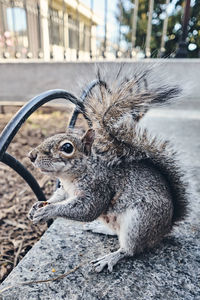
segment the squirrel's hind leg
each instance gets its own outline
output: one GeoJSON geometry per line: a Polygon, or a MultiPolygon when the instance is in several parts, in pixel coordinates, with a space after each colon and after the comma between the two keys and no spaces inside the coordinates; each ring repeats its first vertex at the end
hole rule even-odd
{"type": "Polygon", "coordinates": [[[94,221],[93,221],[89,223],[83,225],[83,230],[88,231],[92,231],[90,232],[96,233],[108,235],[114,236],[117,235],[114,231],[102,223],[101,221],[96,220],[94,221]]]}
{"type": "Polygon", "coordinates": [[[135,254],[135,251],[138,245],[140,232],[141,231],[140,224],[141,222],[139,213],[137,208],[131,209],[133,208],[128,208],[121,216],[120,224],[120,228],[119,235],[118,234],[119,239],[120,247],[126,250],[129,255],[131,256],[135,254]]]}
{"type": "Polygon", "coordinates": [[[101,272],[107,265],[109,272],[112,272],[113,268],[117,263],[120,260],[128,255],[125,250],[121,248],[116,251],[106,255],[91,262],[93,265],[97,273],[101,272]]]}
{"type": "Polygon", "coordinates": [[[113,268],[118,262],[120,260],[124,258],[125,257],[133,256],[135,254],[136,244],[138,240],[139,232],[139,227],[140,223],[138,210],[136,208],[134,209],[128,208],[119,218],[120,228],[118,234],[120,244],[120,248],[116,251],[104,256],[104,257],[99,258],[92,262],[96,271],[100,272],[107,266],[109,271],[112,272],[113,268]]]}

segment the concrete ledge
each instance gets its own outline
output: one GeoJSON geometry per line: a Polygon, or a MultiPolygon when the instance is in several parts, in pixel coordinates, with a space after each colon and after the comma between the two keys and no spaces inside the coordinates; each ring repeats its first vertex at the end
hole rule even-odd
{"type": "Polygon", "coordinates": [[[102,273],[98,274],[92,270],[88,261],[105,254],[116,249],[118,244],[116,238],[107,237],[83,231],[81,224],[70,221],[59,219],[51,226],[41,239],[30,251],[3,283],[0,287],[1,290],[11,285],[12,287],[0,294],[0,299],[9,300],[9,299],[32,300],[40,299],[44,300],[49,299],[88,299],[163,299],[167,300],[176,299],[199,299],[200,291],[199,277],[200,241],[200,231],[185,224],[180,229],[175,232],[173,237],[168,237],[160,244],[158,248],[137,257],[124,260],[115,267],[114,272],[109,274],[107,270],[102,273]],[[25,281],[42,280],[55,277],[60,274],[63,274],[81,263],[85,263],[79,269],[62,279],[52,282],[19,286],[18,283],[25,281]],[[52,267],[57,271],[52,274],[52,267]]]}

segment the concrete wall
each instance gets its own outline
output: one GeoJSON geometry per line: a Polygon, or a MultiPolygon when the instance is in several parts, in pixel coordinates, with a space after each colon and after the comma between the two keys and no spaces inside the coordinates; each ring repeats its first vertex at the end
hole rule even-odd
{"type": "MultiPolygon", "coordinates": [[[[18,62],[4,62],[0,62],[0,101],[26,101],[38,94],[47,90],[61,88],[78,95],[83,82],[93,80],[95,76],[95,62],[91,62],[87,63],[83,62],[70,63],[64,62],[60,63],[56,62],[18,62]]],[[[161,67],[165,73],[166,77],[172,76],[175,80],[181,81],[182,85],[190,85],[190,96],[194,98],[200,97],[200,59],[182,60],[171,59],[162,61],[161,67]]],[[[126,60],[125,63],[130,64],[131,67],[135,68],[142,64],[148,64],[152,63],[152,60],[145,60],[137,62],[126,60]]],[[[120,61],[115,62],[105,62],[109,67],[112,73],[112,68],[113,64],[120,63],[120,61]]],[[[158,62],[158,60],[153,60],[153,62],[158,62]]]]}

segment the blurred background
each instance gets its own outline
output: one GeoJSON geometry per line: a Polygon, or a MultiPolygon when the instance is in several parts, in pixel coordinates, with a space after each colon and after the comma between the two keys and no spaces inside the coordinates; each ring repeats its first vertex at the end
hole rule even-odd
{"type": "Polygon", "coordinates": [[[192,58],[196,58],[200,57],[200,0],[194,0],[82,0],[0,0],[0,59],[30,59],[64,61],[74,61],[79,60],[84,61],[101,59],[134,58],[185,57],[192,58]]]}

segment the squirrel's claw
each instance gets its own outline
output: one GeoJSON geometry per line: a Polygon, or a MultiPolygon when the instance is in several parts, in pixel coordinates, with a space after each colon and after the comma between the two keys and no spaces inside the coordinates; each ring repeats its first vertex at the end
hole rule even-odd
{"type": "Polygon", "coordinates": [[[28,214],[28,217],[32,222],[33,218],[33,217],[35,213],[41,204],[41,203],[39,200],[38,202],[34,203],[30,210],[28,214]]]}
{"type": "Polygon", "coordinates": [[[47,205],[49,203],[46,201],[39,201],[35,203],[34,203],[30,210],[28,214],[28,218],[32,221],[35,214],[37,210],[47,205]]]}
{"type": "Polygon", "coordinates": [[[119,260],[128,255],[127,254],[125,251],[124,251],[120,249],[114,252],[104,256],[104,257],[99,258],[91,262],[92,263],[94,267],[96,272],[101,272],[104,268],[106,266],[108,267],[108,271],[111,272],[113,271],[113,267],[116,265],[119,260]]]}
{"type": "Polygon", "coordinates": [[[34,224],[36,224],[40,222],[40,223],[44,223],[45,222],[53,217],[53,213],[54,211],[52,205],[48,205],[37,209],[34,214],[32,220],[34,224]]]}

